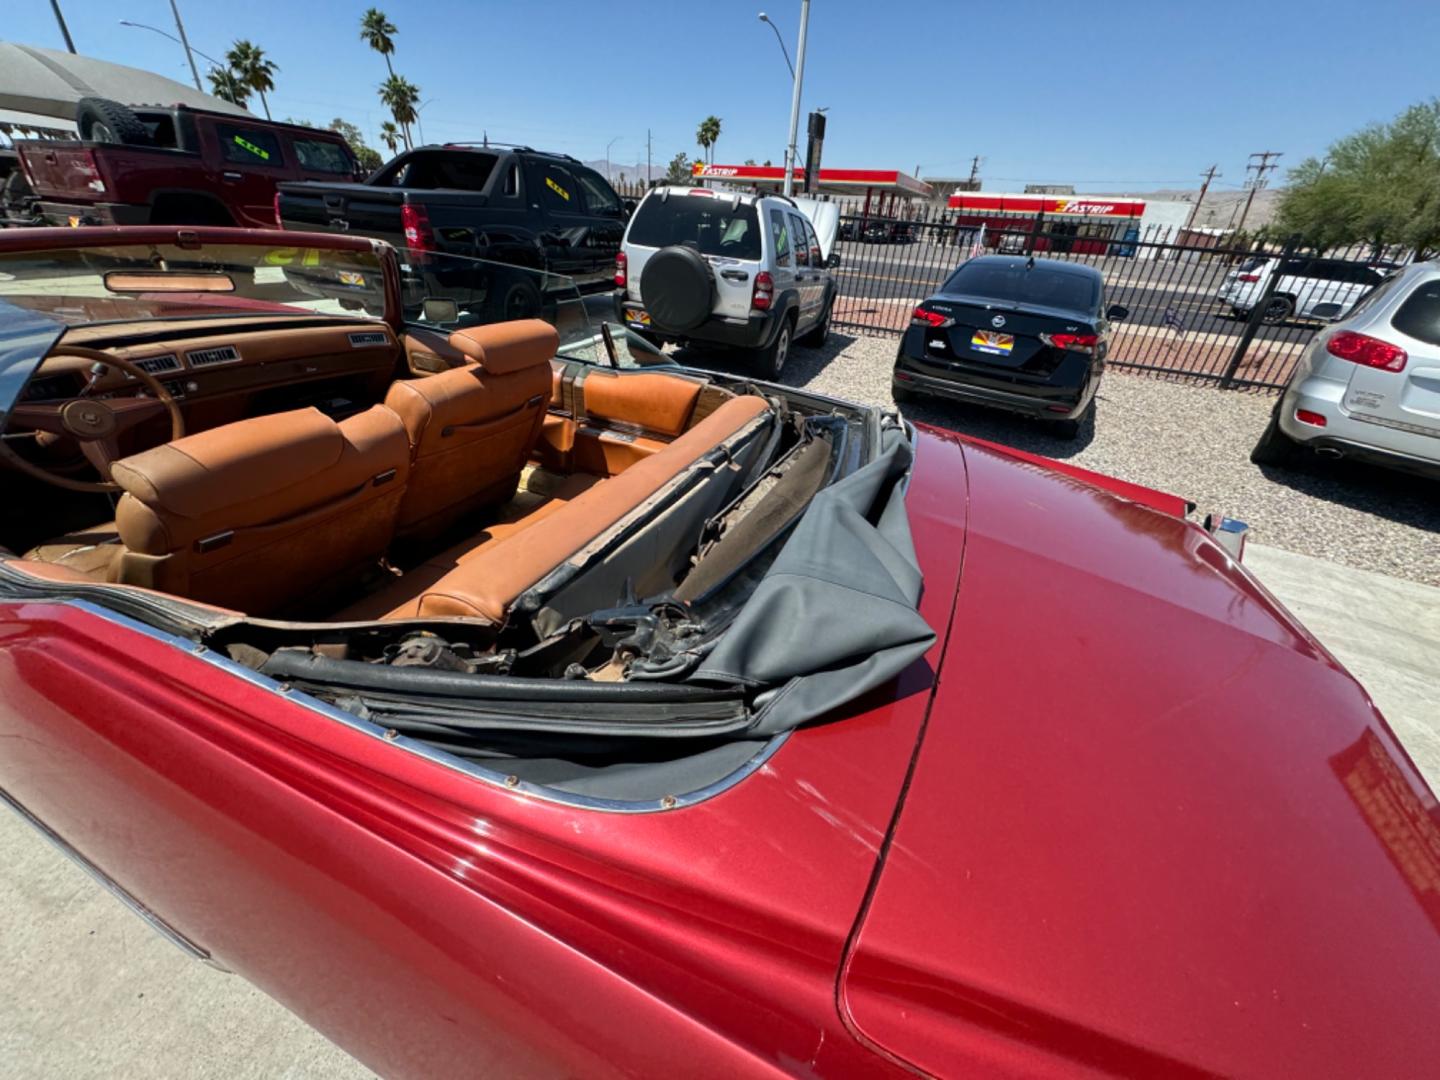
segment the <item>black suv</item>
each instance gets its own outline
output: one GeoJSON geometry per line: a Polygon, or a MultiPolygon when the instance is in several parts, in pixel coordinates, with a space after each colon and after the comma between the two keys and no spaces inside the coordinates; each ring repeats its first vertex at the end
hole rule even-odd
{"type": "MultiPolygon", "coordinates": [[[[622,199],[599,173],[571,157],[537,151],[528,147],[451,144],[420,147],[399,155],[361,183],[282,183],[276,198],[276,220],[285,227],[309,231],[345,232],[381,238],[422,258],[427,253],[458,255],[563,275],[585,291],[609,288],[631,202],[622,199]]],[[[492,290],[498,316],[513,318],[537,314],[541,301],[535,274],[519,275],[492,290]]]]}
{"type": "Polygon", "coordinates": [[[1056,421],[1058,434],[1073,439],[1092,410],[1109,344],[1111,322],[1127,317],[1128,311],[1119,305],[1105,307],[1103,278],[1093,267],[1062,261],[998,255],[977,257],[962,264],[935,294],[917,307],[902,339],[893,374],[893,397],[900,403],[924,394],[980,404],[1056,421]]]}

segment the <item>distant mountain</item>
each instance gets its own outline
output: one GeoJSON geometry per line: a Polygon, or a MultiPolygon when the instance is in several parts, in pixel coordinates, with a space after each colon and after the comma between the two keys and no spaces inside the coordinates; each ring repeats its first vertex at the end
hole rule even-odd
{"type": "MultiPolygon", "coordinates": [[[[627,184],[646,179],[646,166],[643,161],[633,164],[622,163],[612,159],[609,163],[609,174],[607,178],[613,183],[618,183],[622,174],[627,184]]],[[[659,179],[666,175],[668,168],[668,161],[663,164],[652,161],[648,179],[659,179]]],[[[607,175],[607,163],[604,159],[583,161],[583,164],[595,170],[603,175],[607,175]]]]}
{"type": "MultiPolygon", "coordinates": [[[[1208,191],[1193,224],[1198,227],[1224,228],[1233,226],[1238,220],[1248,194],[1245,190],[1224,189],[1218,190],[1213,188],[1208,191]]],[[[1284,188],[1268,188],[1257,192],[1245,221],[1246,230],[1273,223],[1284,188]]],[[[1154,201],[1187,202],[1193,204],[1200,193],[1197,189],[1164,189],[1148,192],[1118,192],[1106,193],[1154,201]]]]}

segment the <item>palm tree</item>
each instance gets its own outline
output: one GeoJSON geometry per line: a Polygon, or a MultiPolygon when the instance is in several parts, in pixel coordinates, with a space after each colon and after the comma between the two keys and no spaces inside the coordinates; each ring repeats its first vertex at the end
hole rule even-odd
{"type": "Polygon", "coordinates": [[[382,141],[393,155],[397,150],[402,138],[402,134],[399,128],[391,121],[387,120],[380,124],[380,137],[382,141]]]}
{"type": "Polygon", "coordinates": [[[388,18],[377,8],[370,8],[362,15],[360,36],[371,48],[381,54],[386,63],[389,76],[393,79],[394,73],[390,58],[395,48],[393,37],[398,31],[395,25],[389,22],[388,18]]]}
{"type": "Polygon", "coordinates": [[[697,143],[706,151],[707,161],[713,164],[713,148],[721,133],[721,119],[712,115],[701,122],[697,130],[697,143]]]}
{"type": "Polygon", "coordinates": [[[213,95],[243,108],[247,103],[250,89],[233,70],[212,67],[207,74],[213,95]]]}
{"type": "Polygon", "coordinates": [[[407,149],[413,146],[410,134],[410,125],[418,119],[416,107],[420,98],[420,89],[402,76],[393,75],[379,87],[379,95],[383,103],[390,109],[395,120],[400,125],[407,149]]]}
{"type": "Polygon", "coordinates": [[[259,93],[267,120],[271,119],[265,92],[274,90],[273,74],[279,70],[276,64],[265,57],[264,50],[247,40],[237,40],[225,56],[231,70],[246,87],[259,93]]]}

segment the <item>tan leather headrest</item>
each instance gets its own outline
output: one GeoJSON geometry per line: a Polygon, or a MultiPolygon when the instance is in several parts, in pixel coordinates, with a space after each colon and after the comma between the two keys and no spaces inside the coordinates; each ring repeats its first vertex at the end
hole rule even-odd
{"type": "Polygon", "coordinates": [[[526,319],[458,330],[451,334],[448,342],[467,357],[477,362],[490,374],[503,375],[549,361],[559,350],[559,336],[554,327],[540,319],[526,319]]]}

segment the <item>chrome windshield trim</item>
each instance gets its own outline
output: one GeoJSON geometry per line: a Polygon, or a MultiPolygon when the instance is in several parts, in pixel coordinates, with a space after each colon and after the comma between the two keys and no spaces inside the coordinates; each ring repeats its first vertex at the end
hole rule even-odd
{"type": "Polygon", "coordinates": [[[390,747],[416,755],[482,783],[539,800],[580,809],[623,814],[667,812],[692,806],[725,792],[763,767],[788,739],[790,731],[772,736],[753,756],[730,773],[711,784],[688,793],[678,793],[653,800],[637,801],[613,800],[567,792],[522,780],[514,780],[506,774],[462,759],[407,736],[387,733],[386,729],[329,704],[306,693],[285,686],[270,677],[239,664],[200,643],[161,630],[87,600],[72,599],[58,602],[179,650],[272,694],[373,738],[390,747]]]}
{"type": "Polygon", "coordinates": [[[147,907],[4,790],[0,788],[0,802],[7,806],[38,833],[53,847],[78,866],[107,891],[147,924],[152,930],[193,959],[199,960],[216,969],[228,973],[228,969],[216,962],[208,951],[184,935],[147,907]]]}

